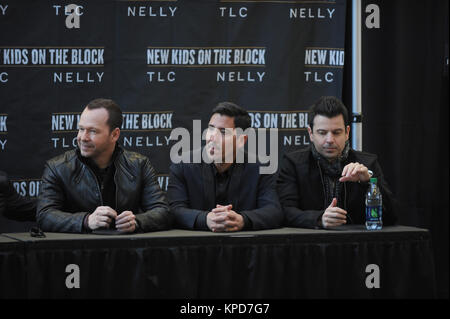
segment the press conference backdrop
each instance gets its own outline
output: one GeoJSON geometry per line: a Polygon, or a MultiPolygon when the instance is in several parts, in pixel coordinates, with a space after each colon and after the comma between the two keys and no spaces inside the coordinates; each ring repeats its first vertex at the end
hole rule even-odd
{"type": "Polygon", "coordinates": [[[120,143],[126,148],[147,155],[158,173],[158,181],[163,189],[167,188],[171,130],[178,127],[192,128],[193,119],[202,119],[202,129],[207,127],[211,109],[220,101],[232,101],[250,111],[253,128],[279,128],[279,153],[301,148],[309,143],[307,132],[308,107],[321,95],[335,95],[341,98],[345,47],[346,1],[270,1],[196,0],[120,1],[107,0],[91,1],[62,1],[0,0],[0,169],[7,171],[21,195],[35,197],[39,194],[41,173],[46,160],[76,147],[77,126],[82,109],[91,99],[103,97],[114,99],[125,112],[120,143]]]}

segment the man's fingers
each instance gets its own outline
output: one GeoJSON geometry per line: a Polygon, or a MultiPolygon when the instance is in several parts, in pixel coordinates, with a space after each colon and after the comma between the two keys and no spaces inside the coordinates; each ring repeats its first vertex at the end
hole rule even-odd
{"type": "Polygon", "coordinates": [[[358,163],[350,163],[346,165],[343,170],[341,176],[350,176],[351,174],[351,173],[355,167],[356,165],[357,167],[358,163]]]}
{"type": "Polygon", "coordinates": [[[330,227],[339,226],[345,224],[346,224],[346,220],[344,219],[331,218],[327,216],[325,216],[322,218],[322,222],[325,228],[326,227],[330,227]]]}
{"type": "Polygon", "coordinates": [[[120,220],[116,220],[116,226],[120,226],[129,224],[130,223],[135,223],[135,216],[131,216],[133,217],[123,218],[120,220]]]}
{"type": "Polygon", "coordinates": [[[136,228],[136,223],[135,218],[136,218],[132,211],[124,211],[117,217],[116,222],[116,229],[121,232],[134,232],[136,228]]]}
{"type": "Polygon", "coordinates": [[[347,175],[350,176],[354,175],[356,171],[357,171],[359,167],[359,163],[353,163],[353,164],[349,170],[348,169],[347,175]]]}
{"type": "Polygon", "coordinates": [[[362,172],[364,166],[360,164],[356,164],[351,173],[352,176],[355,176],[362,172]]]}
{"type": "Polygon", "coordinates": [[[225,226],[221,224],[214,224],[211,229],[212,229],[213,232],[221,232],[225,230],[225,226]]]}
{"type": "Polygon", "coordinates": [[[346,165],[343,170],[341,174],[341,176],[345,176],[347,173],[347,172],[349,165],[346,165]]]}
{"type": "Polygon", "coordinates": [[[333,219],[347,220],[346,219],[346,215],[342,213],[328,213],[327,215],[326,213],[326,218],[333,219]]]}
{"type": "Polygon", "coordinates": [[[333,199],[329,207],[329,208],[336,207],[337,203],[337,198],[333,198],[333,199]]]}
{"type": "Polygon", "coordinates": [[[117,226],[116,227],[119,232],[133,232],[135,229],[135,224],[131,222],[130,222],[123,225],[117,226]]]}
{"type": "Polygon", "coordinates": [[[98,207],[96,211],[98,213],[96,214],[108,216],[115,219],[117,216],[117,212],[110,207],[106,206],[100,206],[102,207],[98,207]]]}
{"type": "Polygon", "coordinates": [[[211,212],[216,213],[224,212],[227,211],[226,207],[224,206],[220,206],[222,207],[217,207],[211,210],[211,212]]]}
{"type": "Polygon", "coordinates": [[[223,206],[221,205],[217,205],[217,207],[213,209],[212,208],[212,212],[216,213],[219,212],[224,212],[230,210],[232,207],[232,205],[227,205],[223,206]]]}
{"type": "Polygon", "coordinates": [[[211,217],[211,220],[216,223],[221,223],[227,220],[227,215],[225,214],[216,214],[216,215],[211,217]]]}
{"type": "Polygon", "coordinates": [[[232,208],[232,204],[224,205],[217,204],[216,207],[216,208],[223,207],[228,207],[226,208],[230,209],[232,208]]]}
{"type": "Polygon", "coordinates": [[[124,225],[126,226],[130,224],[131,223],[135,223],[135,219],[133,217],[132,219],[124,220],[124,219],[119,222],[116,221],[115,226],[116,224],[116,227],[120,226],[124,226],[124,225]]]}
{"type": "Polygon", "coordinates": [[[112,220],[110,217],[103,215],[98,215],[97,217],[97,221],[100,222],[107,222],[105,223],[110,224],[112,220]]]}
{"type": "Polygon", "coordinates": [[[326,213],[337,213],[345,215],[348,213],[345,210],[338,207],[331,207],[326,210],[326,213]]]}
{"type": "Polygon", "coordinates": [[[133,227],[135,224],[134,220],[132,221],[128,221],[120,224],[116,224],[116,228],[120,229],[124,229],[133,228],[133,227]]]}
{"type": "Polygon", "coordinates": [[[116,219],[116,224],[121,224],[135,219],[135,215],[130,211],[125,211],[118,215],[116,219]]]}
{"type": "Polygon", "coordinates": [[[96,226],[99,228],[105,228],[109,227],[109,223],[101,221],[96,221],[96,226]]]}
{"type": "Polygon", "coordinates": [[[347,181],[354,181],[354,177],[364,173],[367,169],[368,168],[364,165],[357,162],[353,163],[351,163],[346,165],[343,170],[341,175],[342,177],[338,180],[342,182],[347,181]]]}

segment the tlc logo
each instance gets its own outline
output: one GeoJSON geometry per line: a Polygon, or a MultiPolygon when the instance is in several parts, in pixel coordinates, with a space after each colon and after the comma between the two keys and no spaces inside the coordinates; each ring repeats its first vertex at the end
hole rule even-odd
{"type": "MultiPolygon", "coordinates": [[[[75,28],[80,28],[80,16],[84,13],[80,10],[84,8],[83,7],[75,4],[70,4],[64,7],[64,14],[67,16],[65,22],[66,27],[70,29],[75,28]]],[[[59,13],[59,9],[62,7],[59,5],[53,5],[56,11],[56,14],[58,17],[59,13]]]]}

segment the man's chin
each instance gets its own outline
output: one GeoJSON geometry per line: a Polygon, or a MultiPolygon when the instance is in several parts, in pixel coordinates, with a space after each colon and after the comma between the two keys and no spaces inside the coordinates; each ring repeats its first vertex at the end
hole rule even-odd
{"type": "Polygon", "coordinates": [[[221,161],[222,161],[220,157],[216,156],[213,154],[208,153],[207,155],[208,157],[209,162],[212,163],[221,163],[221,161]]]}
{"type": "Polygon", "coordinates": [[[88,151],[83,151],[81,148],[80,151],[81,156],[82,156],[87,158],[92,157],[93,153],[88,151]]]}
{"type": "Polygon", "coordinates": [[[337,151],[333,152],[327,151],[329,152],[325,151],[324,151],[320,154],[324,157],[329,160],[333,160],[337,158],[339,154],[338,153],[337,151]]]}
{"type": "Polygon", "coordinates": [[[332,161],[333,161],[338,158],[338,154],[336,153],[325,153],[327,154],[322,154],[327,160],[332,161]]]}

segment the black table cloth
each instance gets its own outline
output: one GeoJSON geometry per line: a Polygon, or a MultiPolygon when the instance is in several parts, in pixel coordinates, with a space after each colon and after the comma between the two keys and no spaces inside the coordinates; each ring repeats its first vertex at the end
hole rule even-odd
{"type": "Polygon", "coordinates": [[[335,230],[318,230],[287,228],[259,231],[249,231],[233,233],[217,233],[198,231],[174,230],[142,234],[112,235],[46,233],[46,238],[35,238],[26,233],[11,233],[0,236],[1,297],[43,298],[287,298],[432,298],[436,296],[435,274],[430,235],[428,230],[403,226],[384,227],[381,231],[366,231],[363,226],[345,226],[335,230]],[[369,264],[378,266],[380,288],[367,288],[366,279],[373,273],[365,270],[369,264]],[[65,281],[73,272],[65,272],[68,265],[78,266],[80,288],[68,288],[65,281]]]}

